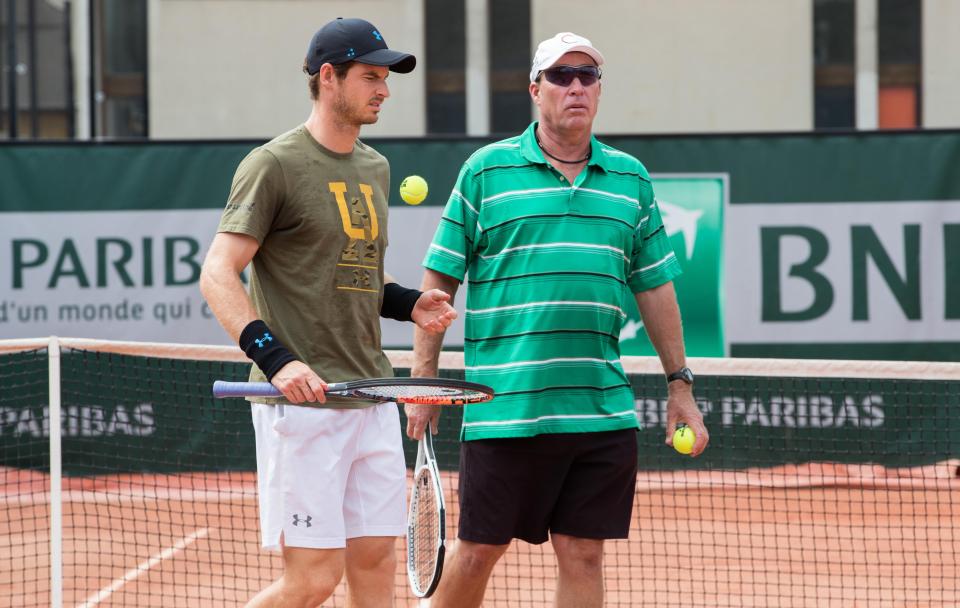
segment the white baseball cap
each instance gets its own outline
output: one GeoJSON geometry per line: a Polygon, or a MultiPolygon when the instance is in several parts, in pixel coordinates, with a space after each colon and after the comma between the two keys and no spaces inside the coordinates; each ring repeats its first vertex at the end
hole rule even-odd
{"type": "Polygon", "coordinates": [[[582,52],[589,55],[599,67],[605,61],[602,55],[591,43],[588,39],[570,32],[561,32],[539,44],[533,60],[530,76],[530,81],[534,83],[540,72],[552,66],[565,54],[571,52],[582,52]]]}

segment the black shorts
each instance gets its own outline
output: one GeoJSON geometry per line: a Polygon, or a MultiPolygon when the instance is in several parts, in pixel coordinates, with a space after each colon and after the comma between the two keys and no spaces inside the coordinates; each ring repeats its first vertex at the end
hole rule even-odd
{"type": "Polygon", "coordinates": [[[491,439],[462,442],[459,485],[460,516],[458,537],[463,540],[486,544],[508,544],[514,537],[535,544],[546,542],[550,532],[593,539],[628,538],[637,477],[637,430],[627,429],[608,432],[542,435],[528,438],[491,439]]]}

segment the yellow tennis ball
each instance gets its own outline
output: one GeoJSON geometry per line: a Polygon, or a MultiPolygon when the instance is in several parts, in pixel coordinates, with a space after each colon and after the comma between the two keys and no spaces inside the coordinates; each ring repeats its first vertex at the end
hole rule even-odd
{"type": "Polygon", "coordinates": [[[676,430],[673,436],[673,446],[676,451],[682,454],[690,454],[695,443],[696,437],[692,429],[686,426],[679,426],[676,430]]]}
{"type": "Polygon", "coordinates": [[[421,177],[416,175],[412,175],[405,178],[400,185],[400,196],[405,202],[411,205],[418,205],[426,198],[428,191],[428,187],[427,182],[421,177]]]}

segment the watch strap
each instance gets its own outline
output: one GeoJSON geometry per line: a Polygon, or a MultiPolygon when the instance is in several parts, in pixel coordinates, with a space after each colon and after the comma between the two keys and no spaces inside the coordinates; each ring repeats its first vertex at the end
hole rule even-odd
{"type": "Polygon", "coordinates": [[[676,380],[681,380],[689,384],[693,384],[693,374],[691,370],[687,367],[683,367],[678,370],[672,373],[667,376],[667,384],[676,380]]]}

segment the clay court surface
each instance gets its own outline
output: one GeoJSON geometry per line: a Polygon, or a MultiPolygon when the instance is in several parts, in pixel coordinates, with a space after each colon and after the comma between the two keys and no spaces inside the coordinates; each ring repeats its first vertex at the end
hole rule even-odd
{"type": "MultiPolygon", "coordinates": [[[[958,463],[951,461],[928,467],[905,469],[817,465],[736,472],[649,473],[639,477],[632,539],[607,544],[607,606],[800,607],[943,607],[960,605],[960,479],[956,478],[958,463]]],[[[247,473],[160,476],[116,476],[64,480],[64,606],[156,606],[203,607],[240,605],[280,573],[279,559],[259,549],[254,475],[247,473]]],[[[46,476],[0,468],[0,606],[49,606],[49,513],[46,476]]],[[[552,605],[554,567],[549,544],[535,547],[518,542],[495,572],[484,606],[537,607],[552,605]]],[[[398,541],[397,606],[417,606],[407,589],[403,560],[403,541],[398,541]]],[[[456,533],[455,475],[446,475],[450,537],[456,533]]],[[[345,606],[342,586],[327,606],[345,606]]]]}

